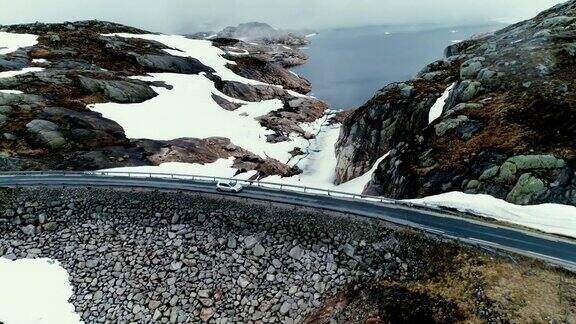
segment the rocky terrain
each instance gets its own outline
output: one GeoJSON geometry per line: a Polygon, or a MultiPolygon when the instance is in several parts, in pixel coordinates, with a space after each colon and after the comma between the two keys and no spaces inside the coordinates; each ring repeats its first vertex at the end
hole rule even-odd
{"type": "Polygon", "coordinates": [[[224,323],[246,322],[251,323],[341,323],[488,322],[492,323],[525,322],[571,323],[576,319],[576,277],[572,274],[547,268],[515,256],[499,256],[397,229],[384,223],[356,219],[347,215],[312,213],[307,210],[243,202],[235,199],[171,192],[93,189],[30,189],[0,189],[0,257],[11,259],[47,257],[59,260],[69,274],[74,293],[70,301],[86,323],[118,322],[165,323],[201,322],[224,323]]]}
{"type": "MultiPolygon", "coordinates": [[[[223,49],[233,71],[239,75],[273,85],[251,85],[222,79],[209,67],[192,57],[176,56],[165,51],[166,46],[157,42],[141,39],[102,35],[114,33],[144,34],[149,32],[111,23],[95,21],[86,21],[58,24],[31,24],[0,27],[0,31],[38,35],[38,44],[0,56],[0,72],[31,68],[30,72],[0,78],[0,135],[0,171],[53,169],[88,170],[127,166],[154,165],[165,162],[209,163],[221,158],[235,157],[234,166],[241,171],[257,170],[260,176],[273,175],[289,176],[298,173],[299,169],[267,156],[261,156],[245,150],[224,138],[184,138],[165,141],[127,138],[122,127],[117,123],[91,111],[87,106],[97,103],[140,103],[158,96],[155,87],[172,88],[170,84],[142,81],[133,77],[154,73],[201,74],[213,81],[217,89],[228,96],[249,102],[276,99],[282,100],[283,108],[259,117],[260,124],[275,133],[268,137],[269,142],[289,141],[288,135],[293,133],[310,138],[314,136],[301,128],[299,124],[315,121],[324,115],[327,106],[324,102],[302,95],[310,92],[310,82],[286,71],[286,67],[304,63],[306,59],[297,49],[281,49],[271,42],[266,46],[253,45],[229,38],[214,39],[214,45],[223,49]]],[[[241,106],[215,94],[213,98],[224,109],[233,110],[241,106]]]]}
{"type": "Polygon", "coordinates": [[[203,32],[190,35],[190,37],[200,39],[230,39],[241,40],[239,49],[246,50],[251,53],[258,53],[258,57],[268,61],[278,63],[285,67],[291,67],[304,64],[308,58],[306,54],[299,50],[310,43],[305,34],[312,33],[308,31],[289,31],[276,29],[269,25],[264,23],[253,22],[241,24],[237,26],[230,26],[225,28],[219,32],[203,32]]]}
{"type": "Polygon", "coordinates": [[[542,13],[533,19],[513,25],[490,35],[481,36],[450,46],[446,51],[446,57],[427,66],[412,80],[387,86],[345,120],[337,146],[338,164],[336,171],[339,183],[363,175],[382,155],[389,154],[379,165],[371,181],[365,188],[365,193],[381,195],[400,199],[422,197],[453,191],[488,194],[515,204],[537,204],[546,202],[576,205],[576,118],[574,69],[576,56],[574,41],[576,34],[576,1],[569,1],[542,13]],[[447,88],[453,85],[440,117],[429,124],[429,111],[447,88]]]}

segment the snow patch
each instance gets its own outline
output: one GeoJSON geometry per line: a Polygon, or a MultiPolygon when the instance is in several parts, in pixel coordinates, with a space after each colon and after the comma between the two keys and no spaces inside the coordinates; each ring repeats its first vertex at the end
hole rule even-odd
{"type": "Polygon", "coordinates": [[[361,176],[340,185],[335,185],[336,176],[335,172],[337,163],[336,156],[335,145],[338,140],[340,132],[341,124],[335,124],[330,126],[322,125],[322,130],[310,143],[309,154],[301,159],[297,164],[303,171],[303,173],[292,177],[284,178],[276,175],[265,178],[263,181],[277,183],[342,192],[352,194],[361,194],[373,175],[379,164],[388,155],[385,155],[376,161],[371,169],[361,176]]]}
{"type": "Polygon", "coordinates": [[[205,65],[210,67],[216,71],[216,74],[224,80],[241,82],[245,84],[260,85],[265,84],[261,82],[245,78],[238,75],[226,67],[227,64],[236,64],[224,58],[225,52],[219,48],[212,45],[212,41],[204,40],[189,39],[183,36],[175,35],[136,34],[120,33],[114,34],[107,34],[103,36],[117,36],[125,38],[138,38],[148,40],[156,41],[161,43],[168,47],[165,51],[171,55],[183,57],[190,57],[195,58],[205,65]]]}
{"type": "Polygon", "coordinates": [[[26,324],[31,323],[48,324],[57,323],[61,324],[76,323],[82,323],[79,315],[74,312],[74,306],[68,302],[73,293],[68,274],[66,270],[60,266],[59,262],[48,259],[24,259],[13,261],[0,257],[0,321],[9,324],[26,324]]]}
{"type": "Polygon", "coordinates": [[[429,124],[433,123],[433,122],[441,116],[443,112],[443,109],[450,94],[455,85],[455,83],[454,83],[448,87],[444,92],[442,95],[434,104],[430,109],[429,114],[429,124]]]}
{"type": "Polygon", "coordinates": [[[22,91],[14,90],[0,90],[0,93],[13,94],[23,94],[23,92],[22,91]]]}
{"type": "Polygon", "coordinates": [[[193,175],[211,177],[232,178],[234,177],[239,179],[246,180],[255,175],[258,171],[252,171],[235,176],[237,169],[232,168],[235,158],[231,157],[227,159],[219,159],[212,163],[205,164],[172,162],[160,164],[159,166],[120,167],[105,170],[101,170],[105,172],[138,173],[159,173],[168,174],[193,175]]]}
{"type": "Polygon", "coordinates": [[[572,206],[555,204],[547,204],[527,206],[523,206],[515,205],[488,195],[476,194],[468,194],[460,192],[451,192],[443,194],[420,199],[406,200],[410,202],[435,207],[447,207],[454,208],[463,212],[467,212],[501,221],[519,225],[555,234],[576,237],[576,207],[572,206]]]}
{"type": "Polygon", "coordinates": [[[284,162],[288,161],[291,157],[289,152],[295,147],[307,144],[306,140],[296,135],[291,136],[292,141],[277,143],[268,143],[266,136],[274,133],[260,125],[256,118],[283,107],[282,102],[278,99],[256,102],[246,102],[226,96],[215,88],[213,82],[202,75],[189,75],[164,73],[138,78],[149,81],[163,81],[173,86],[171,90],[160,87],[153,89],[160,95],[143,103],[133,104],[104,103],[89,106],[92,110],[101,113],[106,118],[114,120],[124,128],[127,138],[145,138],[159,140],[169,140],[185,137],[201,138],[216,137],[226,137],[234,144],[262,157],[270,156],[284,162]],[[245,104],[234,112],[221,108],[213,99],[211,94],[215,94],[232,102],[245,104]]]}
{"type": "Polygon", "coordinates": [[[0,78],[5,78],[12,77],[23,74],[34,72],[39,72],[44,70],[44,68],[38,67],[28,67],[23,69],[10,71],[0,72],[0,78]]]}
{"type": "Polygon", "coordinates": [[[36,45],[38,37],[37,35],[27,34],[10,33],[6,32],[0,32],[0,55],[8,54],[16,51],[20,48],[30,47],[36,45]]]}
{"type": "Polygon", "coordinates": [[[33,58],[32,63],[40,64],[44,64],[51,63],[48,60],[44,59],[34,59],[33,58]]]}

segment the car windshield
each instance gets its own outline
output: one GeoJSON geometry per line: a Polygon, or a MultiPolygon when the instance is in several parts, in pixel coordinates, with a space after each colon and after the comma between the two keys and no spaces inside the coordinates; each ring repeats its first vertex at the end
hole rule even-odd
{"type": "Polygon", "coordinates": [[[237,182],[238,181],[230,181],[229,184],[231,187],[236,186],[237,182]]]}

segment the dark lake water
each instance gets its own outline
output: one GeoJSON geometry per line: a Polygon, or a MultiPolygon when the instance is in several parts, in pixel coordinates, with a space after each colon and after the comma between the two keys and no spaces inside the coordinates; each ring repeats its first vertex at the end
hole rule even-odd
{"type": "Polygon", "coordinates": [[[497,30],[505,25],[489,25],[443,28],[404,28],[385,26],[378,26],[324,31],[311,38],[312,43],[305,51],[311,58],[304,66],[295,68],[294,72],[312,81],[313,90],[312,95],[329,102],[333,109],[347,109],[360,106],[373,96],[375,92],[390,83],[409,80],[427,64],[443,57],[443,50],[454,41],[468,38],[474,35],[497,30]]]}

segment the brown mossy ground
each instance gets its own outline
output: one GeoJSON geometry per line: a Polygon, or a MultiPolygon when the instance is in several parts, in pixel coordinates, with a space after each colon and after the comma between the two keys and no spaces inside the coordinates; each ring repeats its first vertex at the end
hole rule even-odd
{"type": "Polygon", "coordinates": [[[515,257],[506,258],[488,255],[472,249],[449,243],[440,243],[419,237],[413,234],[405,234],[402,245],[403,259],[411,259],[420,260],[420,264],[414,269],[408,270],[413,274],[413,278],[401,278],[387,277],[378,279],[368,278],[359,281],[325,303],[318,311],[307,318],[306,323],[328,323],[332,319],[339,323],[477,323],[490,322],[513,323],[574,323],[576,319],[576,276],[563,270],[551,269],[539,263],[515,257]]]}
{"type": "MultiPolygon", "coordinates": [[[[442,137],[432,136],[430,145],[434,150],[436,159],[440,168],[445,170],[466,167],[466,161],[471,159],[475,153],[485,151],[496,151],[512,155],[523,154],[552,154],[569,162],[576,162],[576,105],[570,100],[556,100],[554,92],[546,95],[532,93],[525,93],[522,97],[509,92],[498,94],[493,93],[479,97],[476,101],[484,103],[483,107],[467,109],[460,112],[470,119],[480,121],[482,125],[480,131],[467,141],[454,134],[450,134],[442,137]]],[[[542,87],[538,91],[544,91],[542,87]]]]}

